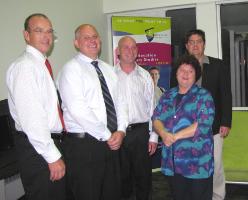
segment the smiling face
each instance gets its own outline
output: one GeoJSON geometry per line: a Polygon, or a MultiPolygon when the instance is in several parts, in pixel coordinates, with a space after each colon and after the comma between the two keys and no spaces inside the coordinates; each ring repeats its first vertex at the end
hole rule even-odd
{"type": "Polygon", "coordinates": [[[38,50],[43,54],[46,54],[50,49],[53,43],[53,31],[51,22],[48,19],[41,16],[33,16],[29,21],[28,25],[28,29],[23,32],[25,40],[26,40],[27,44],[31,45],[32,46],[38,50]]]}
{"type": "Polygon", "coordinates": [[[138,49],[135,40],[130,37],[124,37],[119,41],[118,46],[117,55],[118,53],[121,64],[134,64],[138,54],[138,49]]]}
{"type": "Polygon", "coordinates": [[[94,27],[90,25],[82,25],[77,29],[74,42],[75,47],[81,52],[81,53],[94,60],[97,58],[101,48],[101,41],[98,33],[94,27]]]}
{"type": "Polygon", "coordinates": [[[195,82],[195,79],[196,75],[195,70],[191,65],[187,64],[183,64],[181,65],[180,65],[177,71],[176,75],[178,83],[179,88],[179,92],[183,94],[187,92],[195,82]]]}

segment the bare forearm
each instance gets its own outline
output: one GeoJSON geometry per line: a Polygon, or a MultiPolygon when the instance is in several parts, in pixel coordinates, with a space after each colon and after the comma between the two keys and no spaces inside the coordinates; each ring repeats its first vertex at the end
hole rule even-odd
{"type": "Polygon", "coordinates": [[[194,123],[190,126],[179,131],[174,135],[175,139],[177,140],[186,138],[193,137],[195,133],[196,129],[198,125],[198,123],[196,122],[194,123]]]}
{"type": "Polygon", "coordinates": [[[162,139],[163,143],[168,147],[172,145],[175,141],[175,139],[173,135],[174,134],[172,134],[169,132],[167,132],[163,124],[160,120],[154,120],[153,123],[154,128],[157,133],[159,134],[162,139]]]}
{"type": "Polygon", "coordinates": [[[153,126],[156,133],[160,135],[161,138],[164,134],[168,133],[165,129],[164,125],[163,124],[160,120],[154,120],[153,122],[153,126]]]}

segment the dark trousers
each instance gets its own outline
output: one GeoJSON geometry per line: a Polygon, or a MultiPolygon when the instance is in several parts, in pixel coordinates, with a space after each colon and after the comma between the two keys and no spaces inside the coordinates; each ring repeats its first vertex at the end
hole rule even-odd
{"type": "MultiPolygon", "coordinates": [[[[34,148],[28,140],[26,135],[23,133],[19,133],[14,136],[15,146],[17,151],[20,173],[20,175],[25,192],[25,199],[30,200],[65,200],[65,178],[60,179],[62,180],[52,182],[49,178],[50,178],[50,172],[47,163],[42,156],[38,154],[34,148]]],[[[58,140],[54,140],[57,147],[60,148],[60,144],[58,140]]]]}
{"type": "Polygon", "coordinates": [[[66,169],[66,173],[67,183],[69,188],[72,192],[75,200],[120,200],[120,177],[119,156],[119,152],[110,150],[110,149],[106,142],[99,141],[92,137],[87,134],[84,138],[78,138],[67,136],[65,136],[63,145],[67,170],[66,169]]]}
{"type": "Polygon", "coordinates": [[[127,198],[131,196],[134,191],[137,199],[135,200],[148,200],[150,195],[151,187],[151,174],[152,176],[151,158],[148,153],[149,131],[149,123],[144,123],[131,126],[127,127],[126,136],[120,149],[121,172],[122,188],[122,197],[127,198]]]}
{"type": "Polygon", "coordinates": [[[173,196],[173,200],[212,200],[213,188],[213,176],[208,177],[210,178],[202,179],[194,179],[186,178],[179,174],[175,174],[174,176],[169,177],[169,182],[171,186],[173,196]]]}

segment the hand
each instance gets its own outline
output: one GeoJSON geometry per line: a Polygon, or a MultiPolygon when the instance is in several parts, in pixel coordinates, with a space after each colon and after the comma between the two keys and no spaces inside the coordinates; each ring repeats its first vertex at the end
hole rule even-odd
{"type": "Polygon", "coordinates": [[[118,150],[120,147],[122,143],[123,139],[125,135],[125,133],[121,131],[117,131],[113,133],[110,138],[107,142],[107,143],[109,146],[111,150],[118,150]]]}
{"type": "Polygon", "coordinates": [[[60,180],[65,174],[65,165],[63,160],[61,159],[58,160],[52,163],[48,163],[48,165],[50,172],[50,180],[53,181],[60,180]]]}
{"type": "Polygon", "coordinates": [[[156,150],[157,146],[157,143],[153,142],[149,142],[148,145],[148,151],[150,156],[154,154],[156,150]]]}
{"type": "Polygon", "coordinates": [[[175,138],[173,134],[169,133],[165,133],[161,135],[162,140],[164,144],[168,147],[172,145],[175,141],[175,138]]]}
{"type": "Polygon", "coordinates": [[[223,138],[228,136],[230,129],[229,127],[221,126],[219,130],[220,136],[223,137],[223,138]]]}

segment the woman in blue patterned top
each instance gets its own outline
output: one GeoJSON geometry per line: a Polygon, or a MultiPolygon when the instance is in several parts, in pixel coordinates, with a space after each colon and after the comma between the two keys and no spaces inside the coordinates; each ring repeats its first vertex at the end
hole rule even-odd
{"type": "Polygon", "coordinates": [[[196,85],[195,82],[201,77],[201,66],[195,57],[189,55],[185,55],[179,59],[178,63],[176,66],[176,77],[178,82],[178,86],[165,92],[161,98],[153,114],[153,123],[155,131],[160,135],[163,141],[162,158],[162,173],[169,176],[169,181],[172,188],[172,192],[174,200],[212,200],[212,195],[213,157],[213,150],[212,125],[214,117],[214,103],[210,93],[206,90],[196,85]]]}

